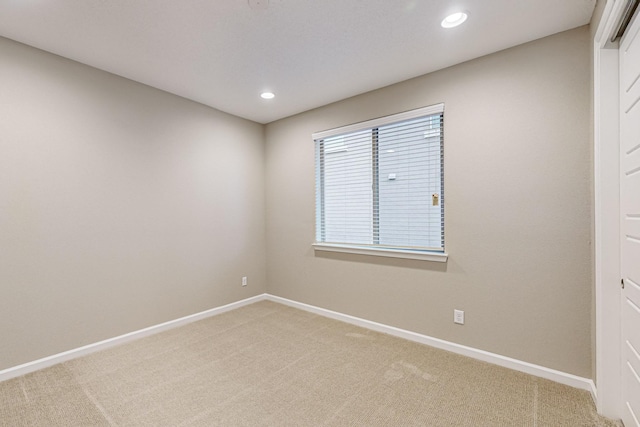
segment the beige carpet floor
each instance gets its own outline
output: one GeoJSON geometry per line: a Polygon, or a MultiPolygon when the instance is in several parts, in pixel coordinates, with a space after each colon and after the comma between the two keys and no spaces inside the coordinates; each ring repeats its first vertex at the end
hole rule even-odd
{"type": "Polygon", "coordinates": [[[618,424],[598,416],[589,393],[539,378],[343,323],[274,303],[264,301],[162,333],[0,383],[0,426],[397,426],[614,426],[618,424]]]}

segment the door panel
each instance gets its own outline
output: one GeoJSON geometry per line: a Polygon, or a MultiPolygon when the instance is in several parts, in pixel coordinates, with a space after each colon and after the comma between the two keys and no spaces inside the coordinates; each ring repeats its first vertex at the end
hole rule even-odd
{"type": "Polygon", "coordinates": [[[622,292],[622,382],[623,411],[622,418],[626,427],[640,427],[640,208],[640,19],[637,15],[627,31],[620,45],[620,110],[621,194],[621,271],[625,286],[622,292]]]}
{"type": "MultiPolygon", "coordinates": [[[[640,329],[636,328],[629,330],[624,344],[623,351],[625,359],[638,375],[640,375],[640,349],[635,343],[640,342],[640,329]]],[[[623,321],[628,324],[640,323],[640,307],[635,306],[628,298],[623,307],[623,321]]],[[[636,290],[636,297],[640,298],[640,287],[633,285],[636,290]]],[[[628,283],[626,286],[630,286],[628,283]]]]}
{"type": "Polygon", "coordinates": [[[638,418],[634,415],[640,413],[640,374],[632,368],[630,364],[627,364],[624,368],[623,376],[632,377],[636,380],[625,384],[625,388],[624,392],[626,396],[625,401],[626,411],[630,414],[629,419],[623,418],[624,426],[631,427],[635,425],[640,425],[638,418]]]}

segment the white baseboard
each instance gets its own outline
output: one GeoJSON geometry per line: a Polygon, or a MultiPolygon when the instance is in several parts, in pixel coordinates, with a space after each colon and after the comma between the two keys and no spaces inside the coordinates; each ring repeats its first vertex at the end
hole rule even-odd
{"type": "Polygon", "coordinates": [[[596,402],[597,393],[596,386],[592,380],[508,357],[439,339],[345,314],[310,305],[268,294],[263,294],[194,314],[112,338],[50,356],[0,371],[0,382],[42,369],[73,359],[122,344],[225,312],[263,300],[271,301],[372,330],[434,347],[550,380],[576,388],[589,391],[596,402]]]}
{"type": "Polygon", "coordinates": [[[595,403],[597,394],[596,387],[593,380],[523,361],[443,340],[379,323],[348,315],[268,294],[264,294],[267,300],[279,303],[358,326],[434,347],[479,360],[550,380],[576,388],[585,390],[590,392],[595,403]]]}
{"type": "Polygon", "coordinates": [[[148,336],[206,318],[266,299],[266,294],[261,294],[253,297],[183,317],[122,335],[50,356],[0,371],[0,382],[23,375],[83,356],[119,345],[148,336]]]}

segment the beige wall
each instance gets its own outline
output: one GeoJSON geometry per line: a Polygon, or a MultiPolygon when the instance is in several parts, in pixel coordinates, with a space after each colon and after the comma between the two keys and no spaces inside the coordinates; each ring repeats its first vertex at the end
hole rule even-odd
{"type": "Polygon", "coordinates": [[[0,370],[50,355],[265,292],[264,161],[264,126],[222,113],[175,96],[0,38],[0,370]],[[240,285],[242,275],[249,276],[249,286],[243,289],[240,285]]]}
{"type": "Polygon", "coordinates": [[[589,139],[590,29],[582,27],[267,125],[263,127],[163,92],[0,38],[0,212],[0,369],[5,368],[266,292],[587,377],[592,377],[591,163],[589,139]],[[314,254],[311,245],[314,234],[314,163],[310,133],[445,101],[446,246],[450,256],[448,264],[340,254],[314,254]],[[466,326],[455,326],[452,321],[453,308],[466,310],[466,326]],[[242,275],[249,276],[249,287],[239,287],[242,275]]]}
{"type": "Polygon", "coordinates": [[[585,26],[269,124],[266,129],[267,267],[269,293],[586,377],[592,377],[591,314],[592,287],[591,214],[591,167],[589,138],[590,30],[585,26]],[[428,105],[445,102],[445,142],[446,248],[450,256],[447,264],[341,254],[315,254],[311,246],[314,235],[314,167],[311,133],[428,105]],[[453,325],[453,308],[466,310],[466,326],[453,325]]]}

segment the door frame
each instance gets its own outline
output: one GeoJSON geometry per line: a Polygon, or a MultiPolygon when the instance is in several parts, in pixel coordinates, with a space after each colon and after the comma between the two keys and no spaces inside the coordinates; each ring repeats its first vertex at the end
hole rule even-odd
{"type": "Polygon", "coordinates": [[[593,41],[593,82],[594,196],[595,258],[594,272],[595,280],[595,310],[596,404],[599,414],[618,420],[622,413],[621,342],[620,231],[620,124],[619,59],[618,42],[614,46],[609,40],[624,10],[627,0],[608,0],[606,4],[593,41]]]}

